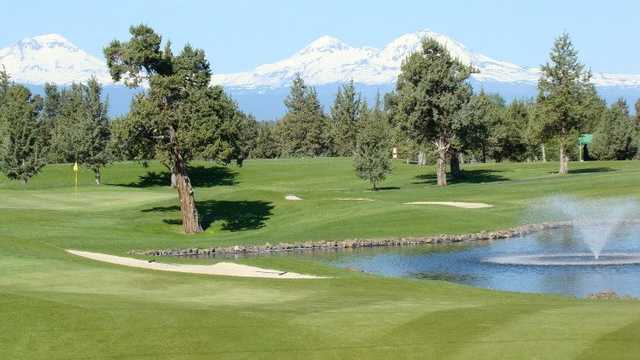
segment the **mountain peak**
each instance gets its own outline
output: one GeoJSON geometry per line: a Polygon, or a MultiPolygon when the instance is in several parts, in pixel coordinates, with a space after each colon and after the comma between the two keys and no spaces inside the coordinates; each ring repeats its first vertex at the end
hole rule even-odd
{"type": "Polygon", "coordinates": [[[332,51],[349,49],[349,46],[343,42],[341,40],[331,36],[326,35],[320,37],[312,42],[299,52],[302,54],[312,52],[325,52],[332,51]]]}
{"type": "Polygon", "coordinates": [[[50,33],[24,39],[8,47],[0,49],[0,64],[4,66],[13,81],[32,84],[41,84],[48,82],[63,84],[68,84],[74,82],[83,82],[94,76],[101,82],[107,84],[112,82],[105,65],[104,61],[93,56],[80,49],[60,34],[50,33]]]}

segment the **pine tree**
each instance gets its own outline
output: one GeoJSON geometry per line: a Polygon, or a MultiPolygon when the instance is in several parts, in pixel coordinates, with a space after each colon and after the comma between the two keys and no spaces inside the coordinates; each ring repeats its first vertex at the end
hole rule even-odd
{"type": "Polygon", "coordinates": [[[433,39],[427,39],[422,42],[422,50],[411,55],[403,62],[396,86],[397,106],[395,113],[410,135],[423,145],[430,143],[437,149],[438,157],[437,174],[438,186],[447,186],[446,171],[446,160],[455,136],[456,122],[460,118],[458,113],[469,100],[471,93],[471,87],[466,82],[473,70],[452,57],[445,48],[433,39]]]}
{"type": "Polygon", "coordinates": [[[357,176],[362,179],[371,183],[373,190],[377,190],[377,185],[383,181],[392,172],[391,161],[391,152],[388,133],[389,129],[387,121],[381,108],[380,101],[377,101],[376,107],[371,111],[367,111],[364,115],[363,126],[361,130],[358,134],[354,154],[354,167],[357,176]]]}
{"type": "Polygon", "coordinates": [[[0,168],[8,178],[21,181],[26,184],[30,178],[36,175],[46,164],[46,149],[43,145],[41,137],[42,131],[42,126],[38,119],[40,109],[38,103],[27,88],[22,85],[2,84],[4,88],[0,110],[0,153],[0,168]]]}
{"type": "Polygon", "coordinates": [[[640,129],[640,99],[638,99],[635,104],[635,124],[638,129],[640,129]]]}
{"type": "Polygon", "coordinates": [[[285,100],[285,104],[288,110],[287,114],[278,122],[277,127],[278,135],[281,148],[281,153],[286,156],[314,156],[329,155],[329,150],[328,121],[324,115],[315,89],[306,86],[299,73],[293,81],[290,93],[285,100]]]}
{"type": "Polygon", "coordinates": [[[590,149],[590,154],[600,160],[622,160],[631,159],[638,153],[638,145],[637,140],[638,132],[630,118],[628,106],[624,100],[621,99],[612,105],[599,125],[594,134],[594,138],[593,143],[590,149]]]}
{"type": "Polygon", "coordinates": [[[539,118],[542,122],[540,127],[542,136],[547,140],[556,139],[559,144],[560,174],[567,174],[569,158],[567,153],[568,147],[573,145],[578,137],[578,130],[584,127],[585,109],[585,95],[593,90],[593,86],[590,82],[591,73],[585,69],[584,65],[579,62],[577,54],[568,34],[564,32],[555,42],[550,54],[550,62],[542,67],[542,75],[538,83],[538,102],[541,112],[539,118]]]}
{"type": "Polygon", "coordinates": [[[364,103],[360,94],[356,92],[355,86],[353,80],[343,86],[338,91],[333,105],[331,109],[331,118],[332,122],[331,130],[334,149],[334,153],[339,156],[351,156],[354,151],[359,124],[362,116],[364,103]]]}

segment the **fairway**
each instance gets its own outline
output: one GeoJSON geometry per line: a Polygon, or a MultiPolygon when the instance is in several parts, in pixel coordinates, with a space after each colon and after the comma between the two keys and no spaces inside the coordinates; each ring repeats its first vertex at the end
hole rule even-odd
{"type": "MultiPolygon", "coordinates": [[[[194,162],[191,174],[204,233],[183,236],[177,197],[165,169],[155,161],[147,169],[135,163],[116,163],[104,170],[103,185],[95,186],[91,172],[81,172],[79,188],[74,189],[71,165],[49,165],[26,186],[0,177],[0,359],[331,359],[354,358],[379,359],[634,359],[640,357],[640,301],[597,301],[554,296],[490,291],[438,281],[386,278],[332,267],[314,259],[291,256],[263,257],[224,260],[263,268],[330,277],[326,279],[261,279],[179,273],[135,268],[94,261],[66,253],[65,248],[124,256],[131,250],[204,247],[331,240],[360,239],[470,233],[502,229],[540,220],[531,216],[530,208],[540,200],[560,194],[582,198],[640,198],[640,166],[634,161],[572,163],[570,175],[556,176],[557,163],[464,165],[464,178],[452,181],[447,188],[438,188],[432,168],[393,162],[393,174],[375,192],[354,176],[351,159],[345,158],[247,160],[243,167],[221,167],[212,163],[194,162]],[[472,208],[427,204],[407,205],[414,202],[489,204],[472,208]],[[302,198],[301,202],[285,200],[290,193],[302,198]]],[[[158,259],[167,263],[212,264],[220,259],[158,259]]]]}

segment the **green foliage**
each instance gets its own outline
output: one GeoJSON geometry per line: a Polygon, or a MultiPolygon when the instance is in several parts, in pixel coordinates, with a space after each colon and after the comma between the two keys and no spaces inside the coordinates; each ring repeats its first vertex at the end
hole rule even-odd
{"type": "Polygon", "coordinates": [[[473,70],[450,56],[446,49],[436,41],[432,39],[423,41],[422,50],[411,55],[403,62],[396,88],[396,114],[407,131],[421,143],[442,141],[445,145],[449,145],[455,135],[456,122],[459,118],[457,114],[468,101],[471,95],[471,88],[466,82],[473,70]]]}
{"type": "Polygon", "coordinates": [[[277,127],[278,136],[281,148],[280,151],[283,156],[322,156],[330,154],[329,123],[322,110],[316,91],[313,87],[307,87],[299,74],[294,79],[289,95],[285,100],[285,104],[288,110],[287,114],[278,122],[277,127]]]}
{"type": "Polygon", "coordinates": [[[266,122],[261,122],[257,124],[257,134],[255,142],[255,147],[251,153],[251,158],[262,158],[269,159],[278,157],[280,155],[278,139],[276,132],[276,127],[274,123],[266,122]]]}
{"type": "Polygon", "coordinates": [[[620,160],[631,159],[638,153],[638,131],[630,117],[628,108],[624,100],[620,100],[612,105],[599,125],[594,134],[593,144],[589,148],[591,156],[601,160],[620,160]]]}
{"type": "Polygon", "coordinates": [[[371,183],[373,190],[377,190],[377,185],[383,181],[391,172],[391,151],[388,134],[389,128],[386,120],[384,114],[378,104],[372,111],[368,111],[362,115],[364,118],[362,128],[358,134],[353,159],[355,171],[358,177],[371,183]]]}
{"type": "Polygon", "coordinates": [[[356,92],[355,86],[353,80],[344,85],[338,91],[333,105],[331,109],[331,130],[334,154],[340,156],[349,156],[353,155],[357,136],[363,114],[366,110],[366,102],[362,100],[362,96],[356,92]]]}
{"type": "Polygon", "coordinates": [[[120,148],[116,152],[125,158],[139,160],[160,159],[169,169],[173,169],[178,155],[185,162],[198,158],[229,163],[233,158],[241,159],[246,152],[238,138],[244,115],[240,114],[235,103],[219,86],[210,86],[211,70],[203,50],[195,49],[187,44],[177,56],[173,54],[169,42],[161,52],[161,37],[147,26],[140,25],[130,28],[131,39],[125,43],[115,40],[104,50],[111,75],[115,81],[122,81],[130,87],[136,87],[143,81],[148,81],[149,89],[135,98],[128,116],[118,121],[114,131],[120,148]]]}
{"type": "Polygon", "coordinates": [[[47,129],[51,128],[51,158],[60,162],[77,162],[94,172],[97,184],[99,183],[101,170],[111,162],[112,158],[110,145],[111,131],[109,120],[107,115],[108,103],[102,100],[102,87],[94,77],[85,84],[73,84],[69,90],[60,93],[53,85],[47,87],[42,118],[47,129]]]}
{"type": "Polygon", "coordinates": [[[29,179],[39,173],[46,163],[46,148],[42,141],[43,127],[38,118],[41,107],[40,103],[25,86],[8,84],[8,77],[4,76],[0,81],[0,87],[2,91],[0,107],[0,169],[9,178],[27,183],[29,179]]]}
{"type": "Polygon", "coordinates": [[[591,74],[579,61],[576,51],[567,33],[563,33],[555,42],[550,54],[550,62],[542,66],[542,75],[538,83],[539,92],[538,97],[539,115],[537,118],[542,122],[539,126],[540,133],[545,141],[554,138],[558,140],[560,147],[560,173],[564,174],[568,170],[567,166],[568,158],[564,153],[578,136],[579,130],[585,127],[585,119],[593,107],[593,86],[590,82],[591,74]]]}

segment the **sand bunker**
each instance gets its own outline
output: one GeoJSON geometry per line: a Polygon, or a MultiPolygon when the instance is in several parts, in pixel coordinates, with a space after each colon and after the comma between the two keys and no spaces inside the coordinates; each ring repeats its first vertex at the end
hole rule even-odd
{"type": "Polygon", "coordinates": [[[154,270],[198,274],[243,277],[279,279],[321,279],[326,277],[307,275],[262,268],[251,266],[232,263],[222,262],[210,265],[172,264],[153,262],[137,259],[110,255],[106,254],[89,252],[74,250],[66,250],[68,253],[90,259],[125,266],[154,270]]]}
{"type": "Polygon", "coordinates": [[[403,204],[408,205],[434,205],[449,206],[468,209],[490,208],[494,206],[489,204],[483,203],[461,202],[437,202],[425,201],[423,202],[408,202],[403,204]]]}
{"type": "Polygon", "coordinates": [[[288,195],[284,197],[286,198],[284,199],[291,201],[299,201],[303,199],[295,195],[288,195]]]}

